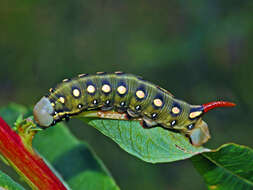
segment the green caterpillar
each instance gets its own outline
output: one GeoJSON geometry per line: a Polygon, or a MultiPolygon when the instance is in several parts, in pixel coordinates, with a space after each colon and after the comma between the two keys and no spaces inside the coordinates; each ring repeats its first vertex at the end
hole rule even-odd
{"type": "Polygon", "coordinates": [[[117,72],[110,74],[99,72],[95,75],[82,74],[72,80],[66,79],[55,88],[51,88],[49,96],[44,96],[35,106],[33,111],[35,120],[40,126],[45,127],[54,126],[58,121],[67,120],[71,117],[91,111],[96,111],[95,117],[126,120],[131,119],[139,119],[144,127],[153,127],[159,125],[163,127],[176,130],[189,137],[193,145],[199,146],[206,142],[210,137],[208,126],[201,118],[203,114],[216,107],[225,107],[234,106],[234,103],[220,101],[199,105],[191,105],[183,101],[174,98],[172,94],[158,86],[146,81],[139,77],[131,74],[125,74],[121,72],[117,72]]]}

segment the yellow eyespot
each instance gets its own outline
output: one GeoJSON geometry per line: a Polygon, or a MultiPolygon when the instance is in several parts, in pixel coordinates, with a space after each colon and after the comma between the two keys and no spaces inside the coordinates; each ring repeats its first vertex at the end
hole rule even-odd
{"type": "Polygon", "coordinates": [[[163,104],[162,100],[158,98],[157,98],[153,100],[154,105],[158,107],[161,107],[163,104]]]}
{"type": "Polygon", "coordinates": [[[87,88],[88,93],[94,93],[96,89],[95,88],[93,85],[89,85],[87,88]]]}
{"type": "Polygon", "coordinates": [[[194,111],[196,112],[191,112],[189,115],[190,118],[193,119],[201,115],[202,113],[202,111],[194,111]]]}
{"type": "Polygon", "coordinates": [[[172,109],[172,113],[175,114],[179,114],[180,113],[180,109],[177,107],[173,107],[172,109]]]}
{"type": "Polygon", "coordinates": [[[141,90],[137,90],[139,91],[136,91],[136,95],[139,99],[143,99],[145,97],[145,93],[141,90]]]}
{"type": "Polygon", "coordinates": [[[79,97],[80,95],[81,94],[79,89],[75,88],[76,89],[73,89],[72,93],[74,97],[79,97]]]}
{"type": "Polygon", "coordinates": [[[127,90],[125,86],[119,86],[117,89],[118,93],[122,95],[126,93],[127,90]]]}
{"type": "Polygon", "coordinates": [[[111,89],[110,85],[106,84],[105,83],[102,87],[102,91],[105,93],[109,93],[111,90],[111,89]]]}

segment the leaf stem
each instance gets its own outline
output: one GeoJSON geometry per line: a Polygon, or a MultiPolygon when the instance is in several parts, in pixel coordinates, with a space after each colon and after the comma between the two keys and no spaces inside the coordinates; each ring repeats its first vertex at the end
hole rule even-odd
{"type": "Polygon", "coordinates": [[[30,185],[32,189],[60,190],[65,190],[67,189],[51,170],[43,160],[32,148],[28,148],[24,143],[22,138],[14,131],[10,128],[6,122],[0,117],[0,153],[10,164],[26,181],[30,185]]]}

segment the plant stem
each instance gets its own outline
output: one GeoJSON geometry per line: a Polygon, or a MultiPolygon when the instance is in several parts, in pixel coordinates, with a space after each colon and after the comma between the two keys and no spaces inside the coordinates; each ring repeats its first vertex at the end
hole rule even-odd
{"type": "Polygon", "coordinates": [[[12,130],[4,120],[0,116],[0,153],[10,164],[26,181],[30,185],[32,189],[47,190],[65,190],[67,189],[51,170],[43,160],[31,147],[29,148],[25,145],[22,139],[16,132],[12,130]]]}

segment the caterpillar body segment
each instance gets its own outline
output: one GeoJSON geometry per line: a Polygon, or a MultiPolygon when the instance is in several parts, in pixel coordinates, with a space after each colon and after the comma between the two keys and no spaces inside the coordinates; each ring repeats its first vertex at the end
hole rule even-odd
{"type": "Polygon", "coordinates": [[[172,94],[165,90],[132,74],[126,74],[119,72],[112,74],[99,73],[95,75],[80,75],[76,78],[70,80],[66,79],[55,87],[50,89],[50,94],[39,101],[34,108],[34,117],[36,122],[43,127],[48,127],[54,125],[58,122],[80,114],[95,117],[115,119],[136,119],[141,120],[144,126],[149,127],[160,125],[166,128],[174,129],[190,137],[192,144],[198,146],[206,142],[210,137],[207,125],[201,118],[204,113],[216,107],[234,106],[234,103],[224,102],[213,102],[201,105],[191,105],[183,101],[174,98],[172,94]]]}

